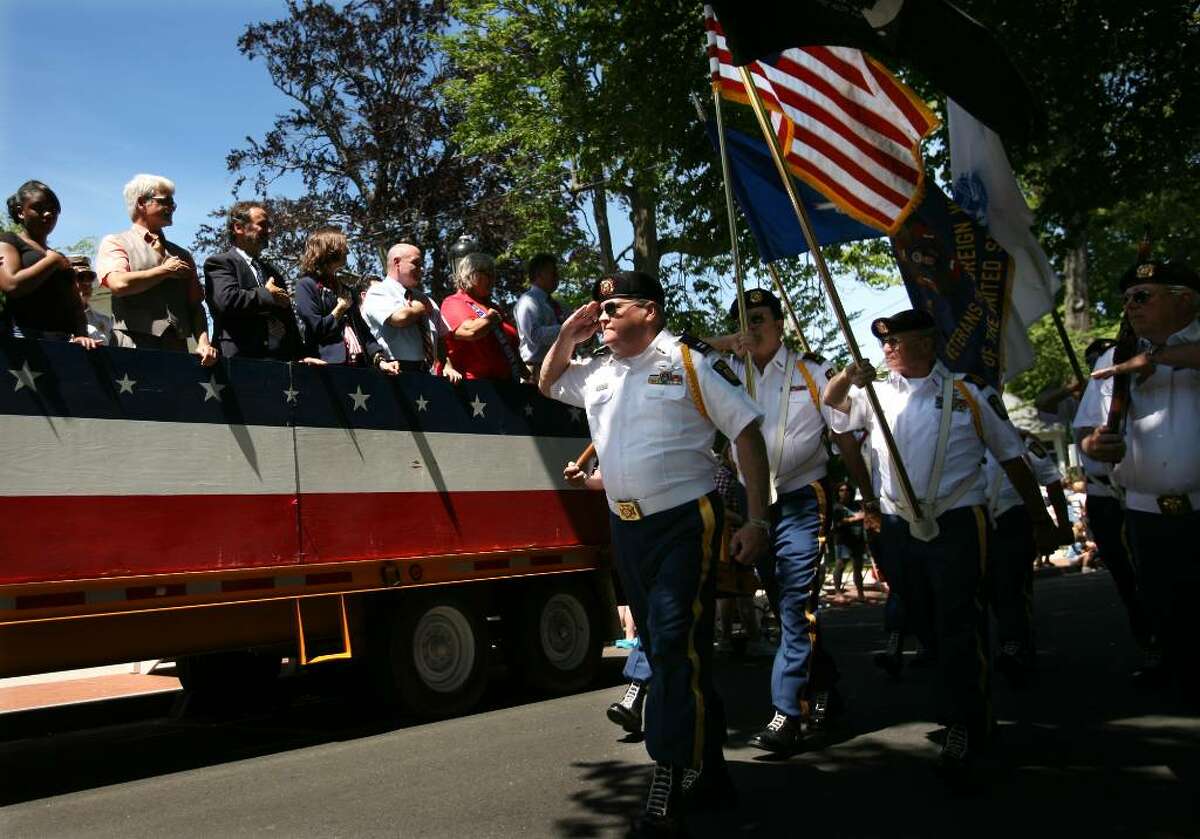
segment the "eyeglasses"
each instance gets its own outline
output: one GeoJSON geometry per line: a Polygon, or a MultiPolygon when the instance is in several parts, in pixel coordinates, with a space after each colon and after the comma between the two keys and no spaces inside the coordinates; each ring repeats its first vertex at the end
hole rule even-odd
{"type": "Polygon", "coordinates": [[[175,200],[170,196],[150,196],[145,199],[148,202],[153,201],[166,208],[173,209],[177,207],[175,200]]]}
{"type": "Polygon", "coordinates": [[[1155,293],[1149,289],[1137,289],[1139,290],[1128,291],[1123,294],[1123,305],[1127,307],[1132,304],[1140,306],[1145,304],[1155,297],[1155,293]]]}
{"type": "Polygon", "coordinates": [[[755,326],[762,325],[768,321],[767,315],[761,314],[755,314],[747,316],[747,321],[748,325],[755,326]]]}
{"type": "Polygon", "coordinates": [[[601,313],[611,318],[615,318],[620,317],[626,308],[630,306],[642,306],[651,301],[641,300],[629,300],[621,301],[609,300],[601,305],[601,313]]]}

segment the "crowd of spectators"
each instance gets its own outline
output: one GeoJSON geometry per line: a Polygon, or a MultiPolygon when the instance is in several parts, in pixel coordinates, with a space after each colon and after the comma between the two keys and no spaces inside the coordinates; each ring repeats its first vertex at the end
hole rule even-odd
{"type": "Polygon", "coordinates": [[[552,295],[558,283],[557,259],[539,253],[529,262],[530,289],[518,300],[515,320],[492,295],[497,273],[493,258],[480,252],[461,257],[454,268],[455,291],[437,305],[422,286],[423,255],[419,247],[401,241],[386,254],[386,275],[365,281],[344,272],[351,248],[343,231],[331,226],[310,233],[298,261],[298,277],[291,278],[264,257],[273,232],[269,206],[252,200],[234,203],[227,215],[228,250],[209,257],[199,272],[191,253],[166,237],[176,209],[175,184],[160,175],[137,174],[124,186],[124,200],[131,227],[102,237],[94,258],[64,255],[47,245],[63,207],[51,187],[34,179],[21,185],[6,203],[14,231],[0,234],[0,335],[69,341],[90,349],[105,345],[197,354],[201,366],[211,366],[222,356],[376,368],[382,373],[431,372],[450,379],[529,381],[556,335],[564,313],[552,295]],[[111,293],[112,317],[93,310],[90,301],[97,281],[111,293]]]}

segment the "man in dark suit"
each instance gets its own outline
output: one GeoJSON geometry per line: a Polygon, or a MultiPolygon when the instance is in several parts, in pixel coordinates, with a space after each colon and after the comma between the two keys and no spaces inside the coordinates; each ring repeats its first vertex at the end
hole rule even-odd
{"type": "Polygon", "coordinates": [[[255,202],[237,202],[229,209],[228,228],[232,247],[227,251],[208,258],[204,264],[205,288],[221,353],[227,358],[237,356],[288,361],[300,358],[302,342],[283,275],[271,264],[259,258],[268,244],[272,227],[269,213],[263,205],[255,202]]]}

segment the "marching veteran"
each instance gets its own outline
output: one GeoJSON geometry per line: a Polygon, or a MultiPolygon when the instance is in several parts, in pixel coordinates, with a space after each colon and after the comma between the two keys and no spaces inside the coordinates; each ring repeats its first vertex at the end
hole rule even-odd
{"type": "MultiPolygon", "coordinates": [[[[820,408],[821,391],[833,370],[817,356],[792,351],[783,343],[784,325],[781,301],[767,289],[752,289],[745,292],[747,332],[712,339],[713,345],[724,352],[747,348],[754,363],[755,400],[764,414],[762,429],[767,448],[770,477],[770,551],[758,568],[773,601],[781,626],[781,640],[775,656],[771,680],[773,715],[763,730],[751,737],[750,745],[779,754],[790,754],[802,749],[804,722],[821,724],[820,714],[828,707],[829,677],[837,668],[824,658],[818,639],[816,583],[821,548],[820,535],[830,513],[827,479],[829,455],[826,445],[826,423],[820,408]]],[[[846,459],[857,483],[870,488],[869,476],[859,457],[846,459]]],[[[744,379],[746,363],[735,356],[730,362],[735,374],[744,379]]],[[[857,455],[858,445],[839,439],[839,449],[857,455]]],[[[730,321],[739,321],[739,306],[735,299],[730,311],[730,321]]]]}
{"type": "Polygon", "coordinates": [[[991,730],[988,677],[981,598],[989,528],[985,511],[986,481],[981,465],[986,449],[994,454],[1032,517],[1037,546],[1049,551],[1057,544],[1057,535],[1024,457],[1025,445],[1009,420],[997,391],[983,383],[948,371],[936,356],[936,329],[932,317],[924,311],[908,310],[872,322],[872,333],[881,341],[889,377],[877,386],[879,400],[921,509],[913,510],[906,500],[880,426],[870,408],[865,388],[875,374],[869,363],[854,364],[832,377],[824,393],[830,428],[838,433],[860,428],[870,432],[864,442],[877,466],[878,499],[867,499],[863,508],[879,516],[879,558],[909,617],[937,641],[941,670],[941,689],[947,730],[938,764],[950,781],[960,779],[991,730]]]}
{"type": "Polygon", "coordinates": [[[748,519],[731,538],[730,551],[735,560],[751,564],[767,548],[767,458],[759,424],[762,416],[726,363],[703,342],[665,330],[664,291],[655,278],[637,271],[608,275],[594,284],[591,302],[579,308],[565,321],[541,368],[539,386],[543,394],[586,410],[608,499],[614,556],[653,670],[645,707],[646,746],[655,765],[645,810],[637,824],[639,835],[673,835],[680,830],[684,807],[728,800],[735,795],[723,760],[724,712],[712,680],[715,567],[722,541],[723,507],[715,488],[713,445],[717,429],[735,443],[747,484],[748,519]],[[604,350],[582,360],[572,361],[574,347],[600,328],[604,350]]]}
{"type": "Polygon", "coordinates": [[[1163,653],[1160,677],[1176,674],[1190,693],[1200,696],[1200,656],[1194,638],[1191,598],[1200,579],[1200,552],[1196,536],[1200,529],[1200,436],[1196,424],[1200,406],[1200,277],[1181,263],[1148,261],[1131,268],[1121,279],[1126,317],[1138,342],[1130,359],[1114,365],[1115,347],[1100,357],[1074,422],[1084,452],[1096,461],[1113,464],[1112,481],[1124,490],[1127,535],[1140,590],[1157,644],[1163,653]],[[1114,384],[1120,376],[1127,377],[1128,406],[1125,411],[1111,412],[1114,384]]]}

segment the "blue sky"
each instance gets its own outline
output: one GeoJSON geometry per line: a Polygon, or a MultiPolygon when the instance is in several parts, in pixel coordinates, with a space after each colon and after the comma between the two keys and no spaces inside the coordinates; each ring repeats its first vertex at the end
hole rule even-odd
{"type": "MultiPolygon", "coordinates": [[[[84,238],[123,229],[128,223],[121,196],[122,185],[136,172],[158,173],[175,180],[179,205],[170,237],[187,247],[209,210],[228,203],[234,179],[225,168],[225,156],[249,136],[261,136],[290,101],[273,88],[263,62],[251,62],[238,52],[236,42],[248,23],[282,17],[286,7],[278,0],[176,0],[155,4],[130,0],[0,0],[0,107],[0,194],[8,196],[24,181],[34,177],[50,184],[63,203],[63,212],[50,244],[65,248],[84,238]],[[22,128],[21,118],[36,115],[40,129],[22,128]]],[[[878,360],[880,353],[868,330],[870,318],[908,306],[902,289],[877,291],[839,280],[847,310],[862,310],[854,330],[866,354],[878,360]]],[[[620,251],[632,237],[628,219],[613,217],[616,249],[620,251]]]]}

